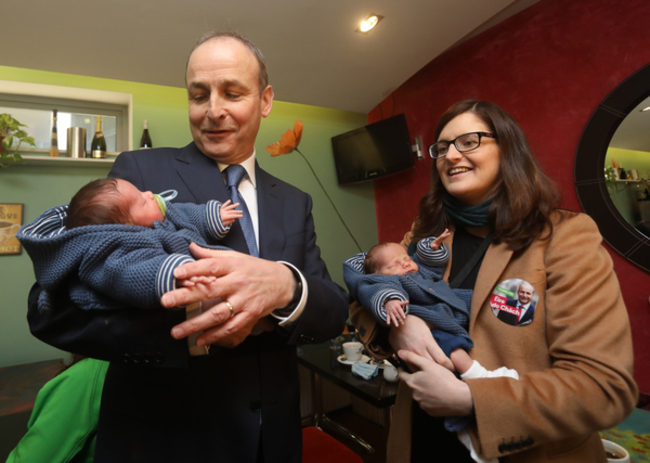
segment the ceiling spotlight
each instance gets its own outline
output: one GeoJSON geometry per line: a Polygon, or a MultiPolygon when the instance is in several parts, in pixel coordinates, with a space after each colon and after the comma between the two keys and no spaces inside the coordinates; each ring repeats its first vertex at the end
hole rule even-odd
{"type": "Polygon", "coordinates": [[[383,20],[383,16],[374,14],[372,14],[360,22],[359,28],[354,31],[362,33],[367,33],[377,25],[379,21],[383,20]]]}

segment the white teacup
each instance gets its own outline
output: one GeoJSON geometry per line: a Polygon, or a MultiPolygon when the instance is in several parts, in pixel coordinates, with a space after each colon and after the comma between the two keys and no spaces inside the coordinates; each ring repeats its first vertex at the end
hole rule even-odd
{"type": "Polygon", "coordinates": [[[387,362],[385,362],[383,369],[383,375],[385,380],[389,382],[394,382],[398,381],[398,372],[396,368],[391,364],[387,362]]]}
{"type": "Polygon", "coordinates": [[[354,362],[361,360],[363,347],[363,344],[359,342],[347,342],[343,344],[343,352],[347,361],[354,362]]]}
{"type": "Polygon", "coordinates": [[[630,463],[630,457],[628,452],[621,446],[611,441],[602,438],[603,445],[608,457],[607,461],[613,463],[630,463]]]}

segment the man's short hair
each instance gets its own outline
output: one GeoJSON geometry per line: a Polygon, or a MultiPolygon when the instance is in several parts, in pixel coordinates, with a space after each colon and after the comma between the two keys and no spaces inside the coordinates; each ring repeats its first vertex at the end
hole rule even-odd
{"type": "Polygon", "coordinates": [[[269,81],[267,67],[265,59],[259,48],[244,36],[236,32],[231,31],[225,32],[214,32],[214,31],[206,34],[196,43],[188,57],[186,68],[186,76],[189,63],[190,57],[197,48],[208,41],[215,39],[230,38],[238,41],[247,47],[254,54],[259,66],[259,86],[260,96],[261,96],[269,81]]]}
{"type": "Polygon", "coordinates": [[[131,221],[128,211],[121,204],[119,200],[120,195],[117,186],[117,180],[113,178],[105,178],[92,181],[80,189],[73,197],[68,207],[66,223],[66,228],[69,230],[78,227],[88,225],[119,224],[129,224],[131,221]]]}

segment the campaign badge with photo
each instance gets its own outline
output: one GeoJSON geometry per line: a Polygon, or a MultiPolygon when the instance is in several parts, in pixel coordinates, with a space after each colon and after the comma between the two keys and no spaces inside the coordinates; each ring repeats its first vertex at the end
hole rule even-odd
{"type": "Polygon", "coordinates": [[[539,296],[532,285],[524,280],[520,279],[509,279],[499,284],[492,292],[490,302],[494,314],[500,320],[508,324],[515,326],[525,326],[533,321],[535,309],[539,296]]]}

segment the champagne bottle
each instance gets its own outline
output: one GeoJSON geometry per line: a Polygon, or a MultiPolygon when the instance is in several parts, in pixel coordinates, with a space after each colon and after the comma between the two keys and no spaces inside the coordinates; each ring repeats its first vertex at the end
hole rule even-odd
{"type": "Polygon", "coordinates": [[[144,128],[140,143],[140,149],[145,149],[152,148],[152,142],[148,129],[148,121],[144,119],[144,128]]]}
{"type": "Polygon", "coordinates": [[[51,140],[51,144],[49,152],[49,156],[54,157],[59,157],[58,143],[57,126],[57,109],[54,109],[53,112],[52,125],[51,140]]]}
{"type": "Polygon", "coordinates": [[[102,117],[97,115],[96,120],[96,131],[92,140],[90,148],[91,158],[105,158],[106,154],[106,142],[102,130],[102,117]]]}

